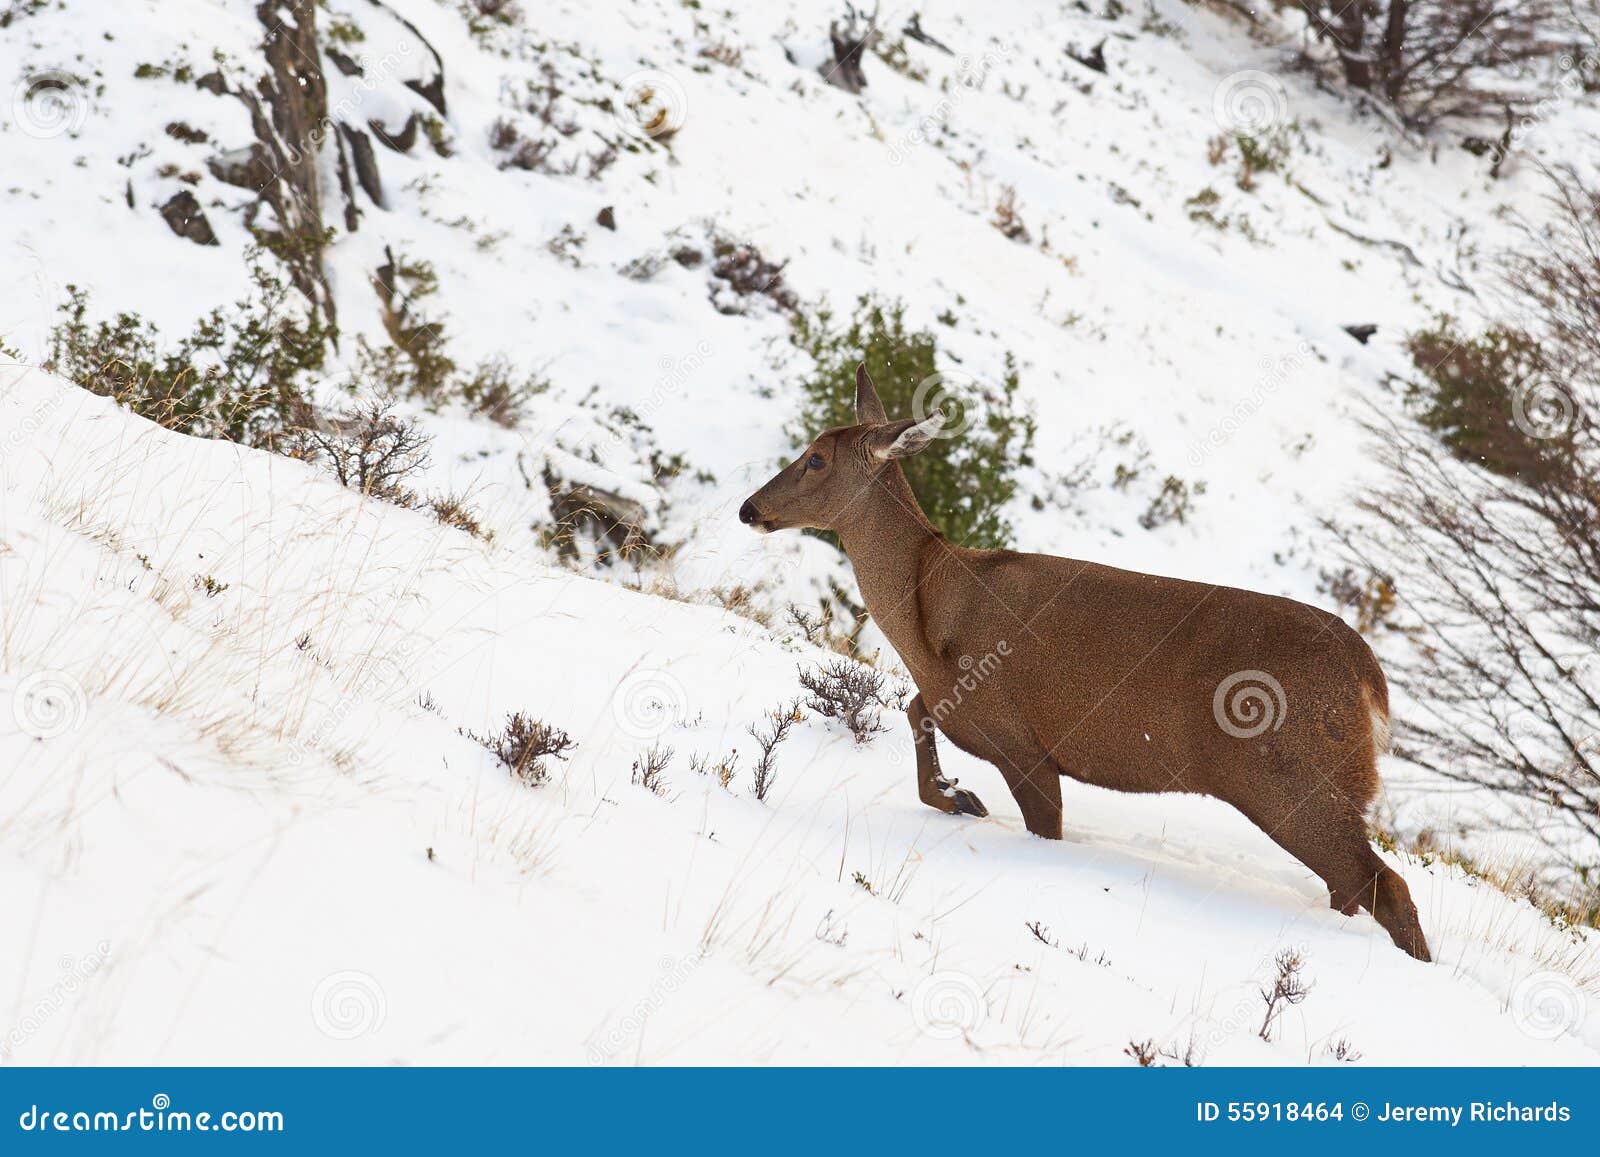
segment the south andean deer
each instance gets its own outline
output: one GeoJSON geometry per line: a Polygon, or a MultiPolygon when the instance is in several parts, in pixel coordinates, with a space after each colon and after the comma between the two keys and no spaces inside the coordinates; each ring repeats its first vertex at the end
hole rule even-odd
{"type": "Polygon", "coordinates": [[[762,531],[808,527],[835,531],[853,566],[867,610],[907,666],[920,692],[909,704],[921,801],[948,814],[987,815],[978,797],[942,777],[935,747],[935,728],[962,750],[994,764],[1004,777],[1030,833],[1054,840],[1062,836],[1061,775],[1125,792],[1199,792],[1229,802],[1328,884],[1333,907],[1349,914],[1366,907],[1402,950],[1423,961],[1431,958],[1408,887],[1370,846],[1364,817],[1378,789],[1376,761],[1389,739],[1387,682],[1362,636],[1336,616],[1290,599],[1046,555],[966,548],[946,542],[925,517],[897,460],[921,451],[941,432],[942,416],[890,421],[863,365],[857,373],[856,425],[825,431],[741,507],[740,521],[762,531]]]}

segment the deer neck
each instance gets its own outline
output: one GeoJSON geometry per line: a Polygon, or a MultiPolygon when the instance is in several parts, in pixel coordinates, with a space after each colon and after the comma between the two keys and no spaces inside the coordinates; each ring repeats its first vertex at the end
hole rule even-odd
{"type": "Polygon", "coordinates": [[[943,540],[921,510],[898,463],[894,463],[874,476],[869,490],[852,504],[850,520],[837,528],[842,547],[851,562],[867,611],[908,665],[915,664],[925,645],[921,619],[922,603],[920,588],[932,550],[944,549],[943,540]]]}

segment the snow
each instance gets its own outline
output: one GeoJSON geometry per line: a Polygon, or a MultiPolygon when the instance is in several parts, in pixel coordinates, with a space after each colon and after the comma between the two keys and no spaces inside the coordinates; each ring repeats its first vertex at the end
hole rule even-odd
{"type": "Polygon", "coordinates": [[[1592,1004],[1593,946],[1519,902],[1446,868],[1401,861],[1438,962],[1423,966],[1398,952],[1373,920],[1331,912],[1321,884],[1224,805],[1198,798],[1138,799],[1067,784],[1067,839],[1059,845],[1029,837],[992,772],[946,748],[945,769],[985,795],[991,818],[952,820],[917,803],[905,720],[863,746],[814,715],[777,751],[778,783],[764,803],[749,796],[749,725],[795,694],[794,670],[825,656],[745,620],[514,558],[405,510],[367,502],[295,462],[170,434],[37,371],[10,371],[4,389],[5,459],[1,715],[19,722],[0,737],[0,917],[17,933],[0,961],[0,988],[22,1033],[7,1058],[29,1063],[1120,1062],[1131,1039],[1183,1051],[1193,1039],[1206,1064],[1319,1063],[1344,1038],[1370,1063],[1590,1063],[1600,1045],[1600,1016],[1553,1041],[1540,1038],[1538,1014],[1551,1000],[1592,1004]],[[460,730],[490,732],[514,709],[565,725],[581,744],[544,787],[522,786],[460,730]],[[1270,1044],[1259,1039],[1260,984],[1283,947],[1301,950],[1313,989],[1270,1044]],[[79,996],[42,1020],[33,1013],[63,965],[102,952],[79,996]],[[630,763],[653,742],[675,749],[665,799],[630,783],[630,763]],[[718,758],[737,748],[742,766],[729,791],[688,769],[690,752],[718,758]],[[197,575],[227,586],[213,597],[192,585],[197,575]]]}
{"type": "MultiPolygon", "coordinates": [[[[628,264],[716,231],[758,244],[803,299],[845,310],[864,291],[903,297],[912,323],[937,329],[952,371],[993,378],[1011,350],[1039,425],[1038,470],[1008,510],[1021,546],[1326,602],[1318,519],[1346,511],[1373,475],[1359,423],[1405,361],[1400,336],[1441,310],[1477,317],[1489,259],[1539,207],[1540,177],[1526,159],[1491,181],[1485,162],[1445,143],[1430,151],[1276,65],[1282,53],[1223,17],[1164,0],[1154,7],[1177,32],[1014,0],[923,5],[922,24],[958,49],[950,58],[908,40],[920,81],[869,58],[865,93],[849,97],[817,76],[834,4],[805,0],[713,13],[675,3],[539,3],[536,19],[474,37],[455,2],[388,0],[443,56],[452,156],[378,149],[386,196],[329,250],[345,352],[385,338],[369,279],[387,247],[435,265],[450,355],[465,366],[496,355],[551,381],[517,431],[454,410],[418,414],[435,438],[430,488],[466,492],[498,537],[486,547],[419,514],[361,500],[298,462],[171,435],[23,364],[0,369],[0,912],[14,934],[0,964],[0,1057],[19,1062],[1122,1063],[1133,1039],[1219,1064],[1324,1063],[1342,1038],[1368,1063],[1591,1063],[1600,1047],[1592,941],[1453,868],[1390,856],[1413,890],[1437,963],[1406,959],[1369,917],[1330,912],[1322,884],[1224,805],[1199,798],[1128,798],[1067,782],[1065,842],[1029,838],[995,772],[944,746],[945,767],[985,799],[991,818],[952,820],[919,805],[905,720],[864,746],[813,716],[778,751],[778,785],[764,803],[750,797],[751,727],[799,692],[795,669],[826,658],[790,635],[714,608],[626,589],[753,587],[774,608],[850,579],[832,550],[812,538],[749,535],[733,512],[787,454],[797,355],[776,310],[717,313],[706,266],[625,277],[628,264]],[[590,577],[556,565],[530,534],[549,502],[523,480],[544,462],[643,504],[677,550],[665,572],[590,577]],[[561,159],[577,161],[619,135],[618,116],[597,104],[645,69],[666,72],[683,126],[666,144],[637,138],[598,179],[501,168],[488,131],[549,68],[563,90],[561,159]],[[1207,154],[1230,77],[1258,72],[1294,143],[1287,169],[1245,192],[1207,154]],[[514,710],[566,727],[580,745],[543,788],[523,787],[465,734],[496,730],[514,710]],[[1284,947],[1302,949],[1313,992],[1263,1042],[1259,988],[1284,947]],[[706,478],[654,487],[646,451],[604,419],[625,405],[706,478]],[[1206,485],[1187,522],[1143,530],[1137,519],[1167,473],[1206,485]],[[630,783],[630,765],[654,742],[675,749],[665,799],[630,783]],[[1010,242],[988,222],[1002,187],[1013,186],[1033,241],[1010,242]],[[1091,485],[1034,508],[1027,500],[1096,450],[1091,485]],[[731,792],[688,766],[739,751],[731,792]],[[1188,200],[1210,187],[1226,231],[1191,218],[1188,200]],[[1105,37],[1104,77],[1065,58],[1105,37]],[[736,67],[700,55],[719,41],[742,51],[736,67]],[[1379,322],[1367,347],[1341,327],[1379,322]],[[1149,455],[1127,490],[1108,480],[1149,455]]],[[[241,104],[135,68],[178,61],[245,79],[260,68],[255,4],[237,0],[136,0],[38,11],[0,34],[0,79],[70,72],[63,132],[26,105],[0,122],[8,172],[0,187],[0,340],[37,365],[66,285],[90,287],[95,316],[135,309],[171,334],[245,291],[243,192],[214,179],[203,159],[251,139],[241,104]],[[154,209],[186,183],[188,173],[221,245],[179,242],[154,209]],[[177,120],[209,135],[201,148],[164,133],[177,120]]],[[[333,0],[327,11],[360,24],[370,87],[330,72],[330,100],[395,128],[430,106],[403,83],[433,68],[382,6],[333,0]]],[[[1386,807],[1447,827],[1481,804],[1389,760],[1386,807]]],[[[1600,113],[1559,101],[1526,143],[1532,156],[1569,156],[1600,113]]]]}

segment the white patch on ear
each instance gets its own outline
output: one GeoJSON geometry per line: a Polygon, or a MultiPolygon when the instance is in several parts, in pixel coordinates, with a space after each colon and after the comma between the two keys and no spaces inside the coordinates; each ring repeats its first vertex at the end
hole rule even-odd
{"type": "Polygon", "coordinates": [[[932,415],[904,430],[893,443],[877,452],[877,457],[884,460],[906,457],[921,451],[938,435],[944,424],[944,414],[940,411],[936,411],[932,415]]]}

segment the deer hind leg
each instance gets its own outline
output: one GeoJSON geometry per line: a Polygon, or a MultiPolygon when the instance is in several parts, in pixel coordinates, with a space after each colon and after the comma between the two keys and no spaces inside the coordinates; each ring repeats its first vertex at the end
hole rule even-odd
{"type": "Polygon", "coordinates": [[[1304,799],[1287,801],[1272,814],[1247,814],[1277,843],[1324,880],[1329,887],[1331,907],[1351,916],[1362,906],[1369,911],[1401,950],[1422,961],[1432,961],[1414,903],[1404,880],[1379,857],[1368,840],[1359,809],[1325,783],[1304,799]]]}
{"type": "Polygon", "coordinates": [[[988,810],[973,792],[957,787],[957,781],[945,779],[940,770],[934,731],[934,721],[919,692],[910,703],[907,714],[912,728],[917,764],[918,795],[923,803],[947,814],[986,817],[988,810]]]}

